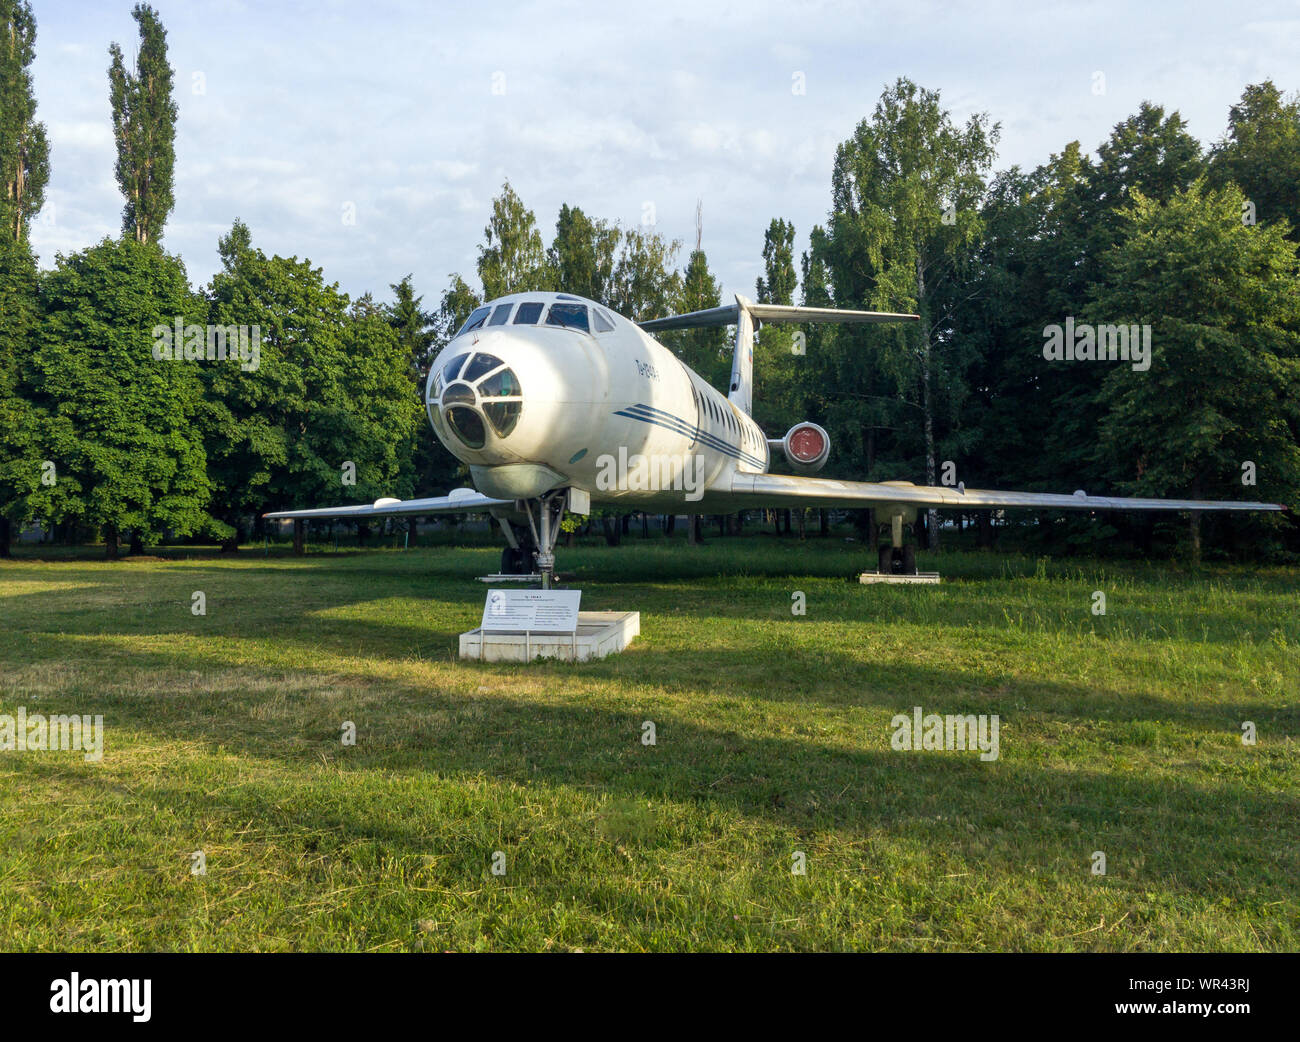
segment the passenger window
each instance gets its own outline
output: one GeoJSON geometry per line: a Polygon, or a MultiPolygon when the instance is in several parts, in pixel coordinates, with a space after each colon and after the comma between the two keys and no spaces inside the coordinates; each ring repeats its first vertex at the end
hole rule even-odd
{"type": "Polygon", "coordinates": [[[577,304],[561,304],[557,303],[550,306],[546,321],[547,325],[576,329],[586,332],[590,332],[588,322],[588,311],[585,305],[577,304]]]}
{"type": "Polygon", "coordinates": [[[501,325],[506,323],[513,305],[511,304],[503,304],[496,307],[491,316],[487,324],[491,326],[501,325]]]}
{"type": "Polygon", "coordinates": [[[536,324],[541,314],[544,304],[537,302],[527,302],[519,305],[514,320],[514,324],[536,324]]]}

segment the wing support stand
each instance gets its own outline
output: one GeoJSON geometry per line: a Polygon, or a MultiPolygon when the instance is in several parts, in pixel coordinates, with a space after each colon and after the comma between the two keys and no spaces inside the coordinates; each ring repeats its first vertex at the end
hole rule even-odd
{"type": "Polygon", "coordinates": [[[941,581],[938,572],[919,572],[916,564],[915,547],[907,541],[907,535],[912,526],[905,523],[904,516],[897,512],[890,515],[888,524],[878,526],[883,531],[887,526],[891,545],[879,547],[879,571],[861,573],[858,580],[862,584],[886,583],[897,584],[937,584],[941,581]]]}

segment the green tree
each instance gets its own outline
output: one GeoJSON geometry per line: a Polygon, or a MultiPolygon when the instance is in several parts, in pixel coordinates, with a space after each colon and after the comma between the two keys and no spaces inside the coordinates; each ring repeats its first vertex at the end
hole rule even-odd
{"type": "Polygon", "coordinates": [[[116,179],[126,200],[123,212],[123,233],[144,244],[161,240],[164,224],[174,205],[173,184],[175,155],[174,144],[177,107],[173,97],[173,72],[167,60],[166,33],[155,10],[147,4],[137,4],[131,13],[139,28],[140,43],[134,69],[127,70],[121,49],[116,43],[110,44],[111,63],[109,73],[113,131],[117,150],[116,179]]]}
{"type": "Polygon", "coordinates": [[[796,275],[793,258],[794,226],[783,219],[773,218],[765,235],[763,254],[766,278],[760,277],[756,283],[757,302],[785,305],[792,305],[796,286],[796,275]]]}
{"type": "Polygon", "coordinates": [[[44,316],[33,361],[32,400],[41,414],[36,441],[38,458],[54,462],[57,479],[52,486],[43,485],[30,498],[35,509],[53,520],[74,520],[102,528],[108,557],[115,557],[121,532],[186,535],[207,529],[209,491],[204,442],[198,422],[202,390],[196,364],[156,357],[157,330],[172,330],[178,317],[184,324],[197,310],[181,262],[152,246],[125,239],[104,242],[60,261],[41,281],[41,304],[44,316]]]}
{"type": "Polygon", "coordinates": [[[675,269],[675,259],[681,245],[679,241],[667,241],[651,227],[628,229],[624,232],[618,258],[614,270],[612,291],[609,296],[609,306],[634,322],[671,314],[675,304],[681,300],[682,277],[675,269]]]}
{"type": "Polygon", "coordinates": [[[218,245],[222,264],[208,291],[208,322],[215,327],[241,326],[258,337],[259,351],[255,365],[236,359],[200,366],[207,389],[207,436],[212,449],[213,512],[226,526],[229,540],[247,518],[267,510],[373,499],[409,493],[410,469],[405,460],[420,411],[409,368],[409,350],[390,323],[390,315],[366,295],[354,304],[306,260],[268,256],[252,245],[248,227],[238,220],[218,245]]]}
{"type": "Polygon", "coordinates": [[[14,524],[20,525],[32,517],[29,496],[39,487],[40,461],[34,454],[34,416],[24,385],[24,374],[29,371],[38,321],[36,264],[27,239],[30,222],[41,207],[48,176],[48,147],[44,125],[36,121],[30,67],[34,54],[36,26],[29,3],[0,0],[0,185],[4,186],[0,198],[0,557],[9,556],[14,524]]]}
{"type": "MultiPolygon", "coordinates": [[[[759,327],[754,357],[755,398],[754,410],[757,423],[776,434],[782,433],[795,423],[809,417],[806,350],[802,356],[794,354],[795,332],[790,326],[767,325],[759,327]]],[[[782,219],[773,217],[764,236],[763,255],[765,275],[756,280],[757,302],[791,305],[798,285],[794,264],[794,225],[782,219]]]]}
{"type": "MultiPolygon", "coordinates": [[[[833,172],[829,252],[836,299],[841,306],[918,311],[921,322],[887,331],[852,330],[838,339],[876,348],[867,357],[896,384],[901,412],[894,425],[921,426],[921,451],[927,483],[936,483],[940,410],[953,415],[964,391],[964,370],[971,362],[952,334],[956,313],[970,284],[966,273],[983,230],[980,206],[1000,129],[983,115],[972,116],[964,126],[956,126],[937,94],[902,78],[883,92],[872,119],[861,121],[852,137],[838,147],[833,172]]],[[[938,544],[933,510],[928,528],[931,548],[938,544]]],[[[880,394],[871,384],[859,391],[868,402],[880,394]]]]}
{"type": "Polygon", "coordinates": [[[27,396],[29,389],[23,376],[30,374],[39,322],[36,263],[27,242],[22,239],[14,240],[0,236],[0,558],[9,556],[14,527],[19,526],[33,517],[29,497],[40,487],[42,459],[36,453],[35,425],[36,418],[27,396]]]}
{"type": "Polygon", "coordinates": [[[492,213],[484,232],[485,242],[479,248],[478,271],[486,301],[517,292],[551,289],[553,282],[553,275],[533,212],[528,209],[507,180],[500,193],[492,202],[492,213]]]}
{"type": "Polygon", "coordinates": [[[1254,208],[1254,217],[1260,221],[1287,220],[1293,238],[1300,234],[1300,96],[1285,97],[1270,79],[1246,88],[1240,101],[1230,109],[1229,126],[1225,137],[1213,148],[1210,158],[1210,184],[1221,187],[1231,182],[1238,185],[1254,208]]]}
{"type": "MultiPolygon", "coordinates": [[[[1150,324],[1153,356],[1147,372],[1123,364],[1111,366],[1102,389],[1108,411],[1102,422],[1096,451],[1115,481],[1129,494],[1193,498],[1270,499],[1295,507],[1300,504],[1300,286],[1296,244],[1286,238],[1285,221],[1247,227],[1241,219],[1244,196],[1235,185],[1214,191],[1201,180],[1162,203],[1138,193],[1121,215],[1125,223],[1122,239],[1103,259],[1104,281],[1097,287],[1090,315],[1095,323],[1150,324]],[[1243,463],[1254,463],[1258,486],[1243,486],[1243,463]]],[[[1263,516],[1219,522],[1256,533],[1282,525],[1278,518],[1263,516]]],[[[1201,515],[1193,513],[1188,535],[1189,553],[1198,560],[1201,549],[1201,515]]]]}
{"type": "MultiPolygon", "coordinates": [[[[727,327],[711,327],[683,331],[664,337],[663,341],[691,368],[715,385],[725,385],[730,373],[730,360],[727,353],[728,337],[727,327]]],[[[706,253],[699,247],[691,252],[680,286],[680,293],[672,308],[682,313],[713,308],[721,305],[721,285],[709,269],[706,253]]]]}
{"type": "Polygon", "coordinates": [[[32,87],[30,65],[34,58],[36,24],[29,3],[18,0],[0,0],[0,113],[0,178],[4,236],[11,240],[25,240],[30,222],[41,209],[49,173],[49,153],[44,124],[35,120],[36,103],[32,87]]]}
{"type": "Polygon", "coordinates": [[[389,285],[394,294],[394,301],[387,309],[388,321],[408,357],[408,369],[418,386],[433,357],[433,351],[438,339],[435,325],[437,316],[423,309],[423,298],[415,294],[411,274],[407,273],[399,283],[389,285]]]}
{"type": "Polygon", "coordinates": [[[555,289],[584,297],[608,305],[620,233],[619,228],[603,220],[592,220],[581,209],[563,204],[559,212],[554,239],[548,253],[550,265],[555,275],[555,289]]]}
{"type": "Polygon", "coordinates": [[[462,326],[473,311],[483,303],[483,297],[477,292],[458,274],[452,274],[450,284],[444,292],[437,312],[434,317],[434,326],[436,338],[432,352],[435,357],[462,326]]]}

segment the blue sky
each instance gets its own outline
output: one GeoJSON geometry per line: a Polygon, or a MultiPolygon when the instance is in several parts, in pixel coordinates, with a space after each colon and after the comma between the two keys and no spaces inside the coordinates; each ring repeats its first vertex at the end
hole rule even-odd
{"type": "MultiPolygon", "coordinates": [[[[1203,144],[1218,139],[1244,86],[1271,76],[1285,92],[1300,89],[1300,3],[1049,3],[658,3],[642,5],[282,2],[156,0],[168,37],[179,106],[176,201],[163,244],[183,258],[195,286],[208,280],[217,264],[216,241],[238,215],[265,251],[308,258],[348,292],[389,298],[388,285],[411,271],[427,305],[435,303],[453,270],[474,281],[474,262],[492,197],[507,176],[537,216],[548,242],[561,202],[629,226],[652,209],[658,231],[691,247],[697,198],[703,200],[703,246],[727,291],[753,293],[765,227],[774,215],[794,221],[802,250],[811,225],[827,219],[833,150],[873,108],[883,86],[902,74],[941,93],[956,119],[984,111],[1003,125],[998,167],[1035,165],[1076,138],[1091,151],[1146,98],[1180,111],[1203,144]]],[[[31,236],[43,264],[119,231],[122,201],[114,181],[107,80],[108,44],[116,39],[133,58],[136,35],[129,2],[36,2],[38,55],[34,68],[39,110],[51,139],[52,171],[46,210],[31,236]]]]}

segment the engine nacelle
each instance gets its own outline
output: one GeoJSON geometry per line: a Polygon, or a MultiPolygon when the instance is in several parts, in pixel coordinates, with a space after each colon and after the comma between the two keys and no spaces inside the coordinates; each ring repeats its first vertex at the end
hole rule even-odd
{"type": "Polygon", "coordinates": [[[794,469],[802,473],[812,473],[821,469],[827,461],[830,451],[830,439],[828,434],[820,425],[805,420],[791,428],[781,441],[782,449],[787,460],[794,469]]]}

